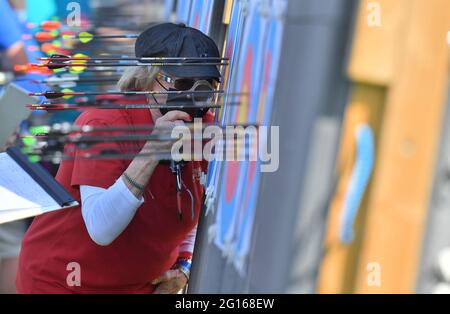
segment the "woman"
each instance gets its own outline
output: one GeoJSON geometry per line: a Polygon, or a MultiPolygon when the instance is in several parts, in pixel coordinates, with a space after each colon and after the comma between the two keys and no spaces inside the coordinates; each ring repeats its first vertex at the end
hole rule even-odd
{"type": "MultiPolygon", "coordinates": [[[[59,211],[36,217],[23,242],[16,285],[19,293],[176,293],[186,285],[189,274],[190,261],[203,191],[200,182],[200,174],[206,170],[204,162],[189,162],[183,167],[182,178],[181,209],[177,201],[177,193],[174,175],[167,164],[160,163],[155,152],[169,150],[172,143],[150,141],[143,143],[125,143],[121,142],[98,144],[89,149],[90,153],[97,154],[105,151],[123,153],[137,150],[146,157],[138,156],[131,160],[82,159],[85,151],[66,146],[66,152],[74,156],[73,160],[66,160],[61,163],[56,179],[81,202],[81,207],[59,211]],[[177,210],[181,210],[183,219],[179,219],[177,210]]],[[[196,30],[185,26],[166,23],[154,26],[141,34],[136,43],[136,57],[162,56],[167,57],[201,57],[206,55],[217,58],[220,52],[210,38],[196,30]]],[[[180,90],[180,80],[219,80],[219,75],[216,66],[188,66],[184,70],[173,66],[160,69],[148,66],[141,66],[127,71],[118,83],[121,90],[180,90]],[[173,71],[177,72],[177,77],[172,76],[173,71]]],[[[102,127],[128,126],[132,129],[137,126],[154,126],[156,130],[175,126],[193,120],[190,115],[182,111],[172,111],[162,114],[160,110],[150,109],[108,110],[95,109],[84,111],[75,124],[102,127]]],[[[162,105],[166,101],[165,97],[157,97],[153,100],[162,105]]],[[[120,134],[96,132],[97,135],[120,134]]]]}

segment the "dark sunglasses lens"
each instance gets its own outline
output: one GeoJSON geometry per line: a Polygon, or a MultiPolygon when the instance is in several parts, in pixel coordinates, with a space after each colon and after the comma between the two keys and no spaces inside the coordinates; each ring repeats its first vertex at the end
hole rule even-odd
{"type": "Polygon", "coordinates": [[[198,102],[201,103],[211,101],[214,95],[212,92],[213,91],[210,86],[209,86],[205,84],[200,84],[195,88],[195,92],[196,92],[193,96],[193,98],[194,102],[198,102]]]}
{"type": "Polygon", "coordinates": [[[186,91],[191,89],[195,83],[195,81],[194,80],[186,79],[180,79],[175,81],[174,87],[179,90],[186,91]]]}

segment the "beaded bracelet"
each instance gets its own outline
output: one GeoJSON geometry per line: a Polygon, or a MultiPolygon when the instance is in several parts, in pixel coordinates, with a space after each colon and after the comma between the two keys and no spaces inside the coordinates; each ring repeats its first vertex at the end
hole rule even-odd
{"type": "Polygon", "coordinates": [[[132,179],[131,179],[124,171],[123,176],[126,180],[129,183],[135,188],[139,190],[142,194],[144,192],[145,188],[144,186],[139,184],[132,179]]]}

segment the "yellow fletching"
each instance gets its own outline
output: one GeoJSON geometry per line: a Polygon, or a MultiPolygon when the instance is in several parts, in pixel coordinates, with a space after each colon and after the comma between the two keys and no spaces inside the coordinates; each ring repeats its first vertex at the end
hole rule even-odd
{"type": "MultiPolygon", "coordinates": [[[[86,67],[81,65],[86,64],[86,60],[72,60],[72,64],[80,64],[80,66],[75,66],[70,68],[70,73],[76,74],[81,73],[86,70],[86,67]]],[[[75,58],[89,58],[87,55],[79,53],[78,53],[73,56],[75,58]]]]}
{"type": "MultiPolygon", "coordinates": [[[[73,90],[65,88],[66,89],[62,89],[63,94],[64,93],[68,93],[73,92],[73,90]]],[[[62,97],[65,99],[69,99],[73,97],[72,95],[67,95],[62,97]]]]}
{"type": "Polygon", "coordinates": [[[78,37],[79,37],[79,39],[82,43],[86,43],[90,42],[93,38],[93,35],[88,32],[81,32],[78,37]]]}
{"type": "Polygon", "coordinates": [[[79,74],[83,72],[86,68],[87,67],[83,67],[79,66],[81,67],[70,67],[69,72],[69,73],[74,74],[79,74]]]}
{"type": "Polygon", "coordinates": [[[53,42],[52,40],[52,45],[55,47],[60,48],[61,46],[61,42],[58,40],[54,40],[53,42]]]}

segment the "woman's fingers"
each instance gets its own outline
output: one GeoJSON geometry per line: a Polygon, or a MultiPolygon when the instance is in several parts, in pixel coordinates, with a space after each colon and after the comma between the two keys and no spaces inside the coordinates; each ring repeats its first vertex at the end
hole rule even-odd
{"type": "Polygon", "coordinates": [[[182,126],[186,123],[185,122],[184,120],[176,120],[172,122],[175,127],[178,126],[182,126]]]}
{"type": "Polygon", "coordinates": [[[174,121],[178,120],[187,121],[192,121],[192,117],[187,113],[182,111],[174,110],[175,111],[170,111],[160,118],[159,117],[158,121],[174,121]]]}
{"type": "MultiPolygon", "coordinates": [[[[169,136],[172,134],[173,129],[179,126],[183,126],[186,121],[192,121],[191,116],[185,112],[181,111],[170,111],[163,116],[156,120],[155,124],[155,128],[153,134],[165,134],[169,136]]],[[[150,145],[157,150],[164,151],[171,151],[174,142],[178,140],[176,137],[171,140],[163,141],[152,141],[155,142],[150,145]]]]}
{"type": "Polygon", "coordinates": [[[151,284],[158,285],[153,293],[157,294],[173,294],[177,293],[186,286],[187,282],[187,278],[177,269],[173,270],[170,270],[160,277],[154,280],[151,284]]]}
{"type": "Polygon", "coordinates": [[[153,286],[154,285],[159,284],[163,282],[166,282],[177,277],[178,277],[178,270],[170,270],[166,272],[163,275],[156,279],[152,281],[153,286]]]}
{"type": "Polygon", "coordinates": [[[185,121],[183,120],[160,120],[162,121],[157,121],[157,123],[155,125],[156,129],[160,129],[169,130],[177,126],[181,126],[185,124],[185,121]]]}
{"type": "Polygon", "coordinates": [[[165,282],[164,282],[157,286],[157,287],[154,292],[154,294],[175,294],[179,291],[184,288],[184,284],[183,286],[177,279],[172,279],[172,280],[165,282]]]}

